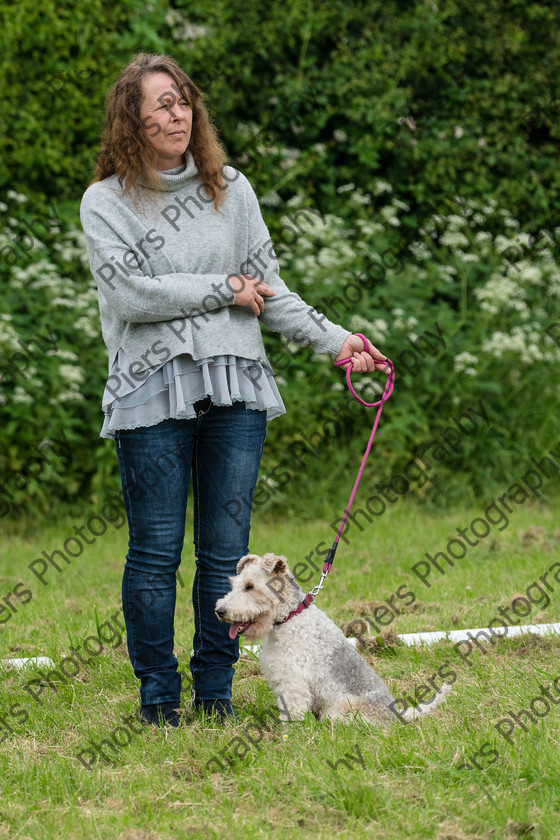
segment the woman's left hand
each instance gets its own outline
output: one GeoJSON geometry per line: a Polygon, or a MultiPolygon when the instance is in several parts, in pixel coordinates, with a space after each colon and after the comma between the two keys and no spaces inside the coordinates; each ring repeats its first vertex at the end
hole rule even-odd
{"type": "MultiPolygon", "coordinates": [[[[340,352],[334,361],[338,361],[348,358],[352,358],[353,365],[352,372],[372,372],[376,370],[388,374],[390,369],[384,363],[387,357],[368,341],[366,350],[364,350],[364,343],[362,339],[355,335],[350,335],[344,342],[340,352]]],[[[340,367],[346,371],[350,363],[349,363],[340,367]]]]}

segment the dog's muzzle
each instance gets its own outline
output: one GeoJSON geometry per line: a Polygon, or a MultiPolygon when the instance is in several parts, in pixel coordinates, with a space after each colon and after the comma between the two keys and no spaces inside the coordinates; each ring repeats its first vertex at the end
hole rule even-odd
{"type": "MultiPolygon", "coordinates": [[[[249,621],[247,622],[230,622],[229,635],[230,639],[235,639],[238,635],[242,635],[249,626],[254,622],[249,621]]],[[[225,622],[229,621],[225,617],[227,611],[223,607],[214,611],[218,619],[225,622]]]]}

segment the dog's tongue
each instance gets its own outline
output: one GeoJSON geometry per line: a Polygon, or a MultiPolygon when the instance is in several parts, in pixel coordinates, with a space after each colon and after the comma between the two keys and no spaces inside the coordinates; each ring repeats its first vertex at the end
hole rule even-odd
{"type": "Polygon", "coordinates": [[[242,622],[236,622],[238,623],[233,623],[230,625],[229,632],[229,636],[231,639],[235,639],[237,635],[239,627],[242,625],[242,622]]]}

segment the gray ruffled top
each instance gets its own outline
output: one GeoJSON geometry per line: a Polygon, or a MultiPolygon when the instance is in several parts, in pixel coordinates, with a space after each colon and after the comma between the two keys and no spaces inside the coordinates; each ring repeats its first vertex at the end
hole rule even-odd
{"type": "Polygon", "coordinates": [[[103,396],[102,406],[105,416],[100,438],[114,438],[114,431],[152,426],[166,419],[193,419],[197,417],[192,404],[208,396],[216,406],[229,406],[235,401],[243,401],[248,409],[266,410],[268,421],[285,413],[285,407],[275,382],[273,370],[266,364],[233,356],[222,355],[196,361],[187,354],[180,355],[152,369],[148,377],[141,382],[136,382],[128,374],[129,362],[122,348],[118,353],[112,368],[103,396]]]}
{"type": "MultiPolygon", "coordinates": [[[[265,364],[231,355],[220,355],[196,361],[189,354],[182,354],[151,369],[147,378],[139,382],[131,376],[129,360],[121,347],[112,366],[103,396],[102,407],[105,417],[100,437],[113,439],[115,431],[156,425],[166,419],[196,419],[193,403],[209,396],[215,405],[227,406],[236,401],[243,401],[248,409],[267,410],[267,421],[285,413],[285,407],[275,382],[273,372],[265,359],[265,364]]],[[[166,175],[178,174],[185,169],[184,165],[165,171],[166,175]]]]}

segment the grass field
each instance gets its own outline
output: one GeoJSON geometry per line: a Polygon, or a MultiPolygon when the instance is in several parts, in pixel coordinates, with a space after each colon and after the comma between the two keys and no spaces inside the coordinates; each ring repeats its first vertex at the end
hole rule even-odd
{"type": "MultiPolygon", "coordinates": [[[[245,653],[237,666],[233,700],[242,718],[240,725],[221,728],[196,721],[191,713],[188,664],[193,632],[193,610],[189,599],[195,561],[190,536],[184,549],[176,617],[176,648],[183,679],[184,725],[178,731],[140,730],[132,715],[138,707],[138,688],[120,631],[120,581],[128,534],[118,518],[68,565],[59,559],[61,572],[40,562],[41,555],[61,546],[88,519],[4,526],[0,595],[10,607],[0,613],[0,657],[47,656],[74,674],[50,684],[35,672],[0,671],[0,838],[30,840],[61,837],[142,840],[181,838],[317,837],[458,840],[469,838],[559,838],[560,785],[559,781],[560,689],[548,688],[560,674],[560,638],[503,639],[492,645],[438,643],[434,647],[410,648],[397,644],[395,633],[454,628],[484,627],[513,601],[528,613],[521,624],[560,621],[560,583],[548,572],[548,587],[532,585],[560,559],[558,509],[518,507],[503,530],[496,526],[442,575],[433,568],[430,589],[410,569],[429,554],[445,550],[450,539],[482,513],[475,508],[436,515],[403,503],[360,531],[357,526],[339,549],[335,566],[317,603],[341,626],[360,618],[368,628],[364,654],[397,696],[453,673],[455,682],[447,702],[422,723],[377,729],[357,720],[349,724],[317,723],[313,717],[287,726],[278,721],[274,699],[251,654],[245,653]],[[415,595],[398,601],[400,616],[378,608],[400,589],[415,595]],[[377,634],[370,623],[377,616],[387,623],[377,634]],[[511,716],[532,707],[532,718],[511,716]],[[69,661],[72,647],[83,656],[69,661]]],[[[327,522],[275,522],[254,516],[251,551],[285,554],[294,568],[321,541],[333,541],[327,522]]]]}

